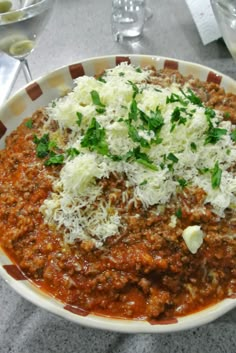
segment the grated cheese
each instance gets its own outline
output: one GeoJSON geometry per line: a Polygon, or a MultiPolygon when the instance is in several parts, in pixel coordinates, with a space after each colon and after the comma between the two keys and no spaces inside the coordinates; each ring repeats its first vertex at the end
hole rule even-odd
{"type": "MultiPolygon", "coordinates": [[[[225,122],[221,113],[216,111],[216,115],[210,120],[214,128],[226,129],[227,133],[220,138],[215,144],[205,143],[206,136],[209,126],[205,113],[206,108],[189,102],[181,113],[186,121],[173,127],[172,115],[175,109],[183,108],[179,102],[167,102],[167,98],[174,94],[178,95],[185,99],[179,88],[188,93],[188,84],[182,87],[176,83],[164,88],[146,82],[150,74],[148,70],[138,70],[125,62],[114,68],[107,70],[103,76],[105,83],[91,77],[84,76],[75,80],[75,88],[66,96],[57,100],[55,104],[48,106],[47,111],[49,117],[48,124],[52,121],[57,121],[59,128],[58,145],[64,150],[75,146],[81,153],[74,159],[66,158],[60,174],[59,180],[55,180],[53,193],[44,203],[41,209],[47,222],[66,227],[65,240],[72,243],[75,239],[92,240],[96,246],[101,246],[107,237],[118,234],[121,227],[121,220],[116,210],[111,209],[109,202],[100,201],[101,191],[95,180],[110,176],[111,171],[125,174],[127,178],[127,185],[134,187],[134,202],[140,200],[145,208],[156,205],[158,210],[161,206],[165,205],[176,192],[179,186],[178,179],[184,178],[189,185],[202,188],[207,194],[205,202],[211,204],[215,213],[223,218],[226,207],[236,207],[236,178],[228,169],[236,162],[236,147],[229,135],[234,128],[229,121],[225,122]],[[110,158],[86,147],[81,147],[81,142],[94,116],[99,124],[105,131],[109,151],[111,155],[123,156],[138,147],[139,143],[131,138],[127,122],[134,97],[134,85],[138,88],[135,97],[138,109],[148,116],[154,113],[158,107],[164,122],[159,132],[160,143],[156,144],[152,142],[156,134],[151,130],[140,128],[141,122],[137,121],[132,122],[138,133],[138,138],[142,138],[149,144],[149,148],[140,147],[155,168],[151,169],[139,163],[135,159],[115,161],[110,158]],[[221,181],[218,188],[212,189],[211,171],[217,161],[222,171],[221,181]],[[103,111],[98,112],[91,96],[93,90],[97,91],[104,107],[103,111]],[[69,127],[71,131],[66,140],[62,138],[69,127]],[[77,112],[82,114],[81,124],[77,122],[77,112]],[[171,154],[176,158],[175,163],[167,157],[171,154]],[[191,143],[196,146],[196,151],[192,150],[191,143]],[[99,203],[99,207],[94,207],[95,201],[99,203]],[[200,173],[203,168],[209,172],[200,173]]],[[[171,223],[174,228],[176,219],[172,218],[171,223]]],[[[127,199],[125,193],[122,198],[127,199]]]]}

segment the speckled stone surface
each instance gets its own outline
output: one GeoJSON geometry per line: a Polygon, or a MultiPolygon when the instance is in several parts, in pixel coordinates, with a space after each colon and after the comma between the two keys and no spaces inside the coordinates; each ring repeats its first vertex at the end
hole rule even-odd
{"type": "MultiPolygon", "coordinates": [[[[111,35],[110,22],[111,0],[58,0],[52,17],[42,36],[37,48],[29,59],[33,77],[36,78],[60,66],[89,57],[111,54],[126,54],[130,53],[159,55],[196,62],[220,71],[236,79],[236,66],[222,40],[203,46],[187,6],[184,0],[147,0],[153,11],[153,18],[147,22],[143,36],[139,41],[125,42],[121,44],[114,42],[111,35]]],[[[0,279],[0,353],[147,353],[236,353],[236,309],[210,324],[192,330],[170,334],[123,334],[87,328],[66,321],[31,304],[14,292],[4,281],[0,279]]],[[[25,83],[22,73],[15,84],[14,91],[22,87],[25,83]]]]}

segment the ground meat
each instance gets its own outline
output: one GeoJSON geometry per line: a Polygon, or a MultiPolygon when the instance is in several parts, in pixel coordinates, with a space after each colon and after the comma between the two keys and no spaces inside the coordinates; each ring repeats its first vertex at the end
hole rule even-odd
{"type": "MultiPolygon", "coordinates": [[[[145,210],[140,203],[127,202],[123,200],[122,195],[125,190],[130,201],[134,192],[130,186],[127,191],[125,175],[111,175],[98,181],[103,191],[103,195],[117,210],[122,219],[123,227],[119,235],[108,238],[103,247],[97,249],[92,242],[78,241],[71,245],[64,243],[63,233],[45,224],[39,208],[52,191],[52,177],[58,177],[61,166],[46,167],[41,159],[37,158],[35,151],[34,135],[39,132],[46,118],[44,111],[37,111],[32,118],[33,125],[31,130],[24,123],[6,139],[6,149],[0,152],[0,230],[0,244],[11,258],[16,262],[27,276],[43,289],[65,303],[73,305],[89,312],[117,317],[148,319],[185,315],[201,309],[226,297],[236,294],[236,246],[234,238],[226,235],[235,234],[236,218],[231,211],[226,212],[225,219],[220,219],[212,211],[210,206],[204,203],[206,194],[199,188],[187,187],[172,198],[162,213],[157,215],[153,206],[145,210]],[[183,229],[193,224],[200,224],[206,236],[204,243],[195,256],[190,253],[182,237],[183,229]],[[182,217],[176,220],[176,227],[171,226],[171,217],[181,207],[182,217]]],[[[177,71],[163,70],[157,73],[153,72],[152,82],[164,86],[174,82],[184,83],[188,79],[193,90],[210,106],[230,113],[233,122],[236,122],[236,99],[234,95],[227,94],[217,85],[183,77],[177,71]]],[[[55,131],[58,126],[51,124],[51,130],[55,131]]]]}

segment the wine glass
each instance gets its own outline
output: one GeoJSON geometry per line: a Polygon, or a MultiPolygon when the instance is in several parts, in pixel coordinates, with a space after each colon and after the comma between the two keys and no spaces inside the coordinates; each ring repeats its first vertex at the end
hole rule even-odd
{"type": "Polygon", "coordinates": [[[12,0],[10,1],[0,0],[0,50],[12,57],[20,60],[24,75],[27,83],[32,81],[32,76],[28,65],[27,56],[34,50],[38,37],[44,28],[50,16],[55,0],[12,0]]]}
{"type": "Polygon", "coordinates": [[[146,2],[145,9],[145,21],[149,21],[152,17],[153,16],[153,12],[152,10],[146,2]]]}
{"type": "Polygon", "coordinates": [[[228,48],[234,60],[236,61],[236,0],[211,0],[211,5],[222,35],[226,45],[228,48]]]}

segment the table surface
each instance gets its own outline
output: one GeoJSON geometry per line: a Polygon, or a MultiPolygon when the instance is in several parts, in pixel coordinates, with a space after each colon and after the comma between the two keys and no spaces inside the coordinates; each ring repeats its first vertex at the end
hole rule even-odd
{"type": "MultiPolygon", "coordinates": [[[[125,42],[121,44],[113,41],[110,25],[111,0],[57,0],[52,18],[43,33],[36,49],[29,58],[29,62],[33,77],[36,78],[56,68],[85,58],[110,54],[148,54],[164,56],[196,62],[208,66],[232,77],[236,78],[236,67],[223,41],[219,40],[205,46],[202,43],[188,8],[184,0],[147,0],[153,11],[153,16],[146,24],[143,36],[137,41],[125,42]]],[[[0,353],[76,353],[96,353],[105,352],[109,353],[128,352],[147,353],[151,352],[166,353],[231,353],[236,352],[236,310],[233,310],[214,322],[199,328],[171,334],[123,334],[81,327],[75,323],[69,322],[33,305],[14,292],[4,281],[0,279],[0,353]]],[[[24,78],[21,73],[14,87],[13,93],[25,84],[24,78]]]]}

